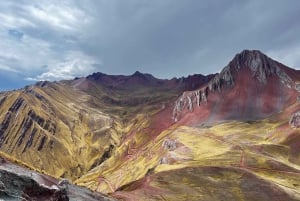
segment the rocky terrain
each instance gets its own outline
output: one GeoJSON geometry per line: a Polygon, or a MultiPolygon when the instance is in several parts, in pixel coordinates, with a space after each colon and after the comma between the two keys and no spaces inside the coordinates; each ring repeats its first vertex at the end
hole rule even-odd
{"type": "Polygon", "coordinates": [[[16,165],[8,161],[1,157],[0,170],[0,199],[5,200],[12,200],[37,201],[41,200],[58,201],[82,201],[88,200],[107,201],[113,201],[114,199],[103,195],[99,193],[93,192],[87,189],[79,187],[72,185],[69,181],[65,179],[59,180],[49,176],[43,175],[22,167],[16,165]]]}
{"type": "Polygon", "coordinates": [[[87,77],[57,82],[39,82],[32,86],[27,86],[22,89],[0,94],[0,154],[17,164],[31,169],[35,174],[51,176],[54,187],[47,185],[33,175],[21,176],[15,170],[1,169],[3,196],[29,196],[31,200],[40,199],[34,196],[46,196],[54,200],[72,199],[77,200],[110,199],[75,186],[71,184],[86,187],[93,191],[110,195],[116,199],[127,200],[276,200],[300,200],[300,132],[299,71],[289,68],[256,50],[245,50],[238,54],[219,73],[212,75],[194,75],[186,78],[158,79],[149,74],[136,72],[130,76],[95,73],[87,77]],[[18,182],[22,188],[6,183],[8,176],[17,181],[25,179],[27,183],[18,182]],[[69,180],[69,191],[57,184],[64,178],[69,180]],[[35,185],[38,192],[26,191],[35,185]]]}

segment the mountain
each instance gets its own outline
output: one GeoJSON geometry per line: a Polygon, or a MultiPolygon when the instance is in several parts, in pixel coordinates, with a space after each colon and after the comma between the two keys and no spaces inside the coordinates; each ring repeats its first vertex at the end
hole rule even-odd
{"type": "Polygon", "coordinates": [[[57,82],[41,82],[18,90],[0,93],[0,154],[18,164],[59,179],[67,178],[73,183],[102,193],[109,194],[117,199],[132,200],[300,200],[300,194],[300,134],[299,130],[300,124],[300,104],[299,100],[300,86],[300,72],[290,68],[270,58],[258,50],[245,50],[238,54],[219,73],[205,76],[200,74],[181,78],[161,79],[138,71],[131,75],[108,75],[101,73],[95,73],[90,76],[57,82]]]}
{"type": "Polygon", "coordinates": [[[185,118],[185,114],[189,112],[194,113],[194,115],[188,115],[189,121],[194,121],[197,123],[205,120],[213,122],[217,120],[253,120],[266,117],[278,112],[295,101],[299,93],[295,88],[295,81],[300,79],[298,71],[289,68],[278,62],[273,60],[257,50],[245,50],[235,56],[229,64],[207,84],[196,90],[183,93],[176,102],[173,113],[174,122],[185,118]],[[207,111],[205,114],[203,111],[207,111]]]}

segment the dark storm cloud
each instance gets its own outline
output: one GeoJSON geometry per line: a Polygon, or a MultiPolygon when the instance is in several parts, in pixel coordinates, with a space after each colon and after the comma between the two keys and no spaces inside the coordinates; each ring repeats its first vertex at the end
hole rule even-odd
{"type": "MultiPolygon", "coordinates": [[[[192,73],[208,73],[218,71],[238,52],[244,49],[260,49],[267,53],[275,50],[299,45],[299,17],[298,10],[299,2],[295,1],[288,3],[281,1],[264,2],[260,1],[205,1],[183,1],[179,2],[168,1],[155,5],[150,5],[142,1],[130,1],[131,3],[117,6],[113,3],[105,4],[111,9],[105,10],[97,17],[101,19],[113,14],[113,18],[109,18],[105,21],[99,21],[99,30],[94,31],[95,36],[89,45],[83,47],[87,51],[101,55],[105,64],[110,66],[109,71],[113,73],[127,73],[132,72],[136,69],[154,73],[158,76],[173,76],[186,75],[192,73]]],[[[100,11],[103,4],[98,5],[100,11]]]]}
{"type": "Polygon", "coordinates": [[[184,76],[195,73],[213,73],[218,71],[227,64],[234,55],[244,49],[259,49],[271,56],[293,67],[300,67],[300,15],[298,11],[300,1],[294,0],[285,1],[273,0],[266,1],[254,0],[241,1],[237,0],[212,0],[208,1],[188,0],[182,1],[162,0],[129,0],[125,1],[109,0],[88,0],[84,1],[74,0],[61,1],[57,0],[49,1],[42,0],[41,1],[9,1],[0,3],[0,31],[2,52],[0,52],[0,70],[9,71],[24,77],[28,80],[57,79],[69,79],[75,76],[83,76],[95,71],[114,74],[130,74],[137,70],[154,74],[155,76],[162,77],[184,76]]]}

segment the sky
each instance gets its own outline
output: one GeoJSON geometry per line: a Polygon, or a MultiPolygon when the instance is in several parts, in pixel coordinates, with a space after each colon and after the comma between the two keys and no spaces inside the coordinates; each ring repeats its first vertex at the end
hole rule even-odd
{"type": "Polygon", "coordinates": [[[7,90],[16,89],[40,80],[53,80],[72,79],[76,77],[86,76],[94,72],[102,72],[108,74],[122,74],[129,75],[138,70],[145,73],[150,73],[159,78],[168,78],[186,76],[192,74],[207,74],[219,72],[238,53],[245,49],[256,49],[260,50],[269,56],[293,68],[300,68],[300,0],[294,0],[191,0],[57,0],[8,0],[0,2],[0,90],[7,90]]]}

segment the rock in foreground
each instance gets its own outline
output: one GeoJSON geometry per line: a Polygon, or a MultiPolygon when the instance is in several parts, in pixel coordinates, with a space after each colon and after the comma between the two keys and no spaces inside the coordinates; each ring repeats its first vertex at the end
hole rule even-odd
{"type": "Polygon", "coordinates": [[[114,199],[106,197],[102,194],[93,192],[87,189],[70,184],[64,185],[60,185],[58,180],[48,176],[40,174],[13,164],[8,161],[1,159],[0,166],[0,200],[24,200],[37,201],[41,200],[56,201],[84,201],[88,200],[93,201],[93,200],[102,201],[110,201],[114,199]]]}

